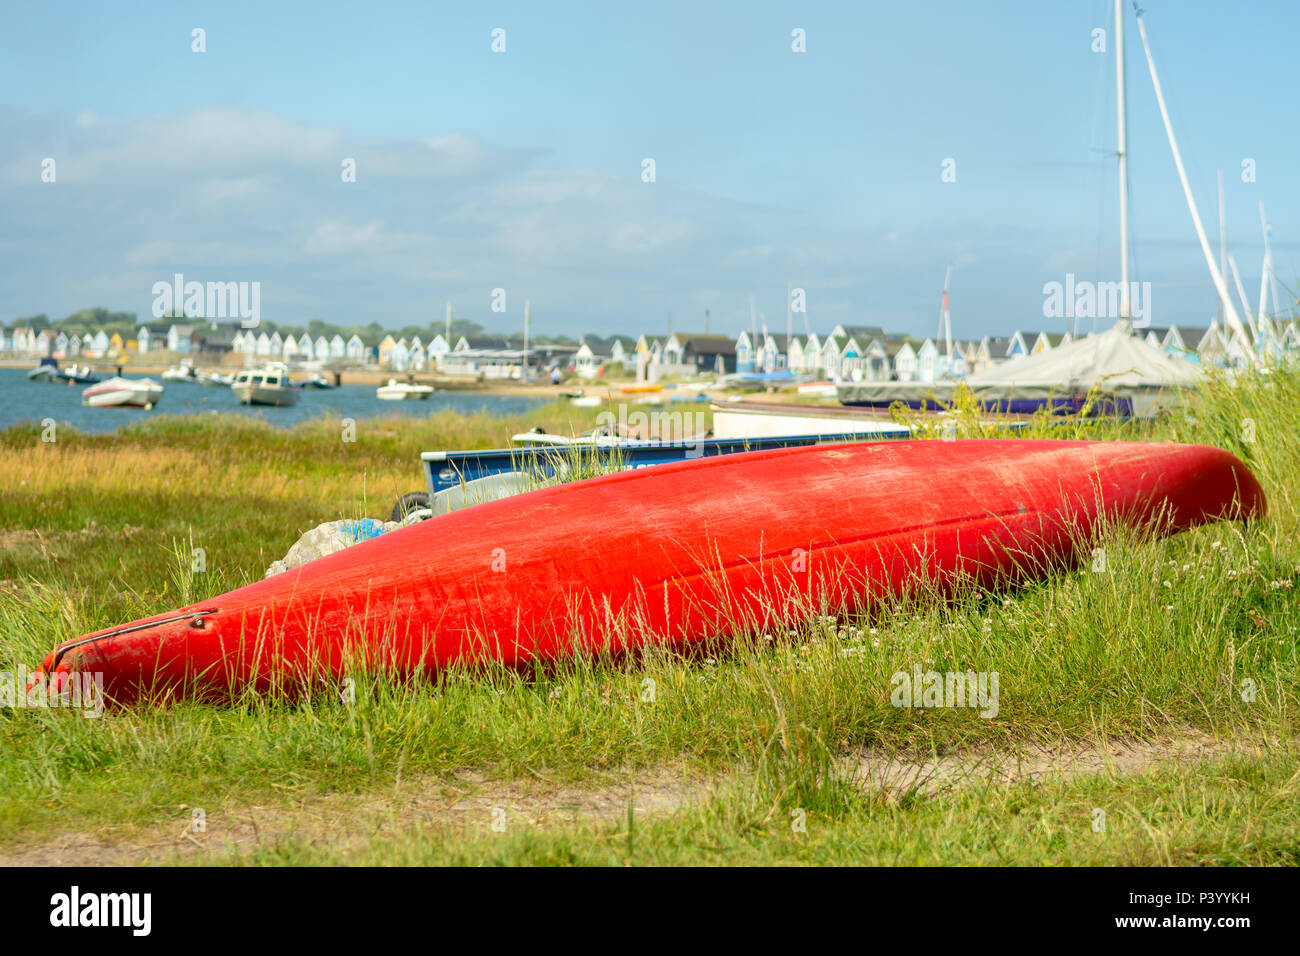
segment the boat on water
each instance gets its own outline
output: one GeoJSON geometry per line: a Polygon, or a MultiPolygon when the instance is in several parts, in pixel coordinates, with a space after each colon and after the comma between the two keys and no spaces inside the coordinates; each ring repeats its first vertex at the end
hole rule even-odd
{"type": "Polygon", "coordinates": [[[71,366],[67,368],[60,368],[55,374],[55,381],[67,384],[83,384],[88,385],[102,382],[102,376],[96,374],[87,366],[71,366]]]}
{"type": "Polygon", "coordinates": [[[82,404],[91,407],[139,407],[152,410],[164,392],[164,386],[148,378],[138,379],[128,379],[116,376],[91,386],[82,392],[82,404]]]}
{"type": "Polygon", "coordinates": [[[40,358],[37,366],[27,371],[27,378],[31,381],[42,381],[53,382],[59,371],[59,366],[56,359],[49,357],[40,358]]]}
{"type": "Polygon", "coordinates": [[[265,406],[293,406],[299,401],[299,389],[290,382],[286,366],[282,363],[272,363],[258,369],[247,369],[239,372],[230,387],[241,404],[265,406]]]}
{"type": "Polygon", "coordinates": [[[189,359],[182,359],[180,363],[162,372],[160,376],[164,382],[189,382],[193,383],[199,381],[199,374],[197,370],[189,359]]]}
{"type": "Polygon", "coordinates": [[[207,372],[199,371],[196,377],[198,384],[210,387],[229,387],[233,384],[235,376],[232,374],[224,374],[216,372],[207,372]]]}
{"type": "Polygon", "coordinates": [[[105,695],[115,704],[160,696],[232,700],[249,690],[295,693],[370,666],[395,679],[438,673],[451,665],[489,663],[518,667],[579,653],[625,653],[649,646],[687,648],[742,633],[783,633],[817,616],[860,610],[927,586],[995,588],[1038,578],[1050,569],[1078,565],[1114,521],[1162,535],[1221,519],[1251,519],[1266,512],[1264,491],[1244,463],[1220,448],[1147,442],[976,440],[862,442],[725,455],[602,476],[521,493],[413,523],[228,593],[60,643],[45,657],[33,680],[57,693],[77,673],[103,673],[105,695]],[[624,512],[630,500],[637,502],[637,519],[611,538],[608,516],[624,512]]]}
{"type": "Polygon", "coordinates": [[[60,367],[57,360],[52,357],[43,357],[35,368],[28,370],[27,376],[30,381],[38,381],[67,384],[93,384],[101,381],[101,376],[97,375],[87,366],[80,367],[72,366],[65,368],[60,367]]]}
{"type": "Polygon", "coordinates": [[[335,383],[329,380],[319,373],[313,372],[298,383],[298,387],[305,389],[319,389],[323,390],[332,389],[336,387],[335,383]]]}
{"type": "Polygon", "coordinates": [[[387,384],[377,388],[376,393],[379,399],[389,401],[412,400],[420,400],[427,399],[434,391],[433,386],[397,382],[395,379],[389,379],[387,384]]]}

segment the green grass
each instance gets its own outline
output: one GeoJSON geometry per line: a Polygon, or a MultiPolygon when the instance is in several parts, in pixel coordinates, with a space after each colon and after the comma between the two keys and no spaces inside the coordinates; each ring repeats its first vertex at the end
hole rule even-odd
{"type": "Polygon", "coordinates": [[[965,790],[944,799],[891,798],[851,791],[807,809],[757,788],[729,792],[665,818],[649,819],[632,815],[609,821],[577,821],[564,826],[536,827],[506,815],[504,830],[494,831],[488,812],[450,823],[415,823],[385,827],[362,849],[350,853],[330,844],[317,833],[280,833],[253,851],[217,853],[216,862],[251,862],[263,865],[341,864],[392,865],[860,865],[1039,866],[1059,864],[1145,866],[1196,865],[1300,865],[1300,806],[1297,802],[1294,755],[1210,761],[1132,778],[1093,777],[1074,781],[965,790]],[[1098,809],[1104,811],[1105,830],[1094,829],[1098,809]]]}
{"type": "MultiPolygon", "coordinates": [[[[1105,537],[1106,571],[1059,571],[1022,589],[903,601],[781,633],[744,634],[710,658],[657,652],[634,660],[576,659],[546,671],[449,670],[436,681],[400,684],[362,675],[352,705],[328,689],[293,703],[249,696],[228,707],[190,703],[113,711],[94,721],[64,711],[0,709],[0,852],[75,832],[143,833],[175,823],[181,806],[229,813],[254,803],[288,814],[321,801],[394,803],[410,786],[444,788],[471,771],[487,793],[558,785],[592,793],[638,773],[709,783],[697,798],[665,816],[511,822],[504,833],[491,833],[485,813],[463,822],[401,818],[372,837],[340,848],[292,831],[237,855],[256,862],[789,863],[1294,863],[1298,837],[1292,746],[1297,715],[1300,548],[1291,479],[1300,472],[1300,377],[1278,370],[1264,383],[1209,383],[1175,417],[1133,425],[1070,423],[1052,436],[1188,441],[1223,446],[1247,460],[1270,494],[1270,517],[1248,528],[1222,523],[1156,542],[1116,528],[1105,537]],[[1011,786],[975,785],[935,796],[887,796],[856,786],[845,770],[847,756],[866,751],[915,757],[1039,743],[1180,737],[1195,732],[1228,741],[1268,742],[1263,752],[1124,778],[1090,777],[1011,786]],[[1000,712],[991,720],[965,709],[903,709],[891,705],[892,674],[924,669],[999,672],[1000,712]],[[1108,833],[1093,833],[1088,813],[1107,807],[1108,833]],[[790,813],[807,813],[807,833],[790,830],[790,813]]],[[[0,433],[0,670],[34,662],[59,640],[226,590],[256,578],[303,530],[325,519],[366,514],[384,518],[397,494],[420,487],[419,450],[491,446],[535,423],[552,430],[590,428],[595,412],[557,405],[520,421],[443,417],[358,423],[356,443],[341,443],[337,423],[318,422],[281,433],[242,419],[155,420],[117,435],[64,437],[52,448],[24,428],[0,433]],[[193,547],[207,550],[208,573],[188,573],[193,547]]]]}

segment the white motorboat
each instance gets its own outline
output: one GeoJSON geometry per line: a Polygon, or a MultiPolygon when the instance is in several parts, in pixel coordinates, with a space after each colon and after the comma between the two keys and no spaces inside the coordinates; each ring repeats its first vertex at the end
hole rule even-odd
{"type": "Polygon", "coordinates": [[[82,392],[83,405],[94,407],[140,407],[151,410],[164,392],[164,386],[148,378],[138,379],[127,379],[119,377],[114,377],[89,387],[82,392]]]}
{"type": "Polygon", "coordinates": [[[417,385],[405,383],[399,383],[394,379],[389,379],[387,384],[378,388],[376,393],[378,398],[382,400],[416,400],[427,399],[434,391],[433,387],[425,385],[417,385]]]}
{"type": "Polygon", "coordinates": [[[198,382],[198,373],[189,359],[183,359],[179,364],[168,369],[161,373],[161,377],[164,382],[198,382]]]}
{"type": "Polygon", "coordinates": [[[234,381],[234,375],[213,372],[199,372],[197,376],[198,383],[205,386],[209,386],[230,387],[234,381]]]}
{"type": "Polygon", "coordinates": [[[299,398],[300,390],[289,381],[286,366],[282,363],[272,363],[259,369],[250,369],[239,372],[231,386],[232,390],[241,404],[271,406],[290,406],[296,404],[299,398]]]}
{"type": "Polygon", "coordinates": [[[64,369],[58,369],[54,374],[54,381],[69,384],[75,384],[90,385],[99,383],[102,379],[87,366],[78,367],[74,365],[64,369]]]}
{"type": "Polygon", "coordinates": [[[32,381],[42,381],[51,382],[56,381],[60,370],[56,359],[46,357],[41,359],[37,366],[27,371],[27,378],[32,381]]]}

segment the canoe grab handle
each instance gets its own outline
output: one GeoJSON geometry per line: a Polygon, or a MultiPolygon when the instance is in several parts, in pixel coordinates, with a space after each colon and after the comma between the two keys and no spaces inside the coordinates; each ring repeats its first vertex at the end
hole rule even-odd
{"type": "Polygon", "coordinates": [[[187,620],[194,626],[202,617],[216,613],[220,608],[211,608],[177,615],[166,618],[133,624],[103,632],[61,645],[54,653],[50,666],[51,671],[56,670],[64,655],[69,651],[85,645],[116,637],[123,634],[187,620]]]}

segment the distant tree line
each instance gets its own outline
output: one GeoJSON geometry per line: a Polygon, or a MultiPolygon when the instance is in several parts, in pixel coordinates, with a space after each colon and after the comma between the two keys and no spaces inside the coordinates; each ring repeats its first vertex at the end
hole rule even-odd
{"type": "MultiPolygon", "coordinates": [[[[136,337],[140,325],[202,324],[210,320],[186,316],[180,311],[141,323],[135,312],[114,312],[102,307],[79,309],[64,318],[52,320],[45,314],[14,319],[5,325],[9,327],[27,327],[39,331],[47,329],[85,336],[103,330],[109,337],[118,332],[124,340],[136,337]]],[[[425,326],[409,325],[396,329],[386,328],[376,321],[361,325],[339,325],[312,318],[306,325],[270,322],[264,319],[257,326],[270,334],[278,331],[283,335],[308,333],[313,339],[322,336],[328,339],[337,334],[346,340],[355,334],[369,345],[376,345],[387,335],[408,340],[416,336],[426,343],[436,335],[446,333],[446,322],[433,322],[425,326]]],[[[463,318],[454,318],[451,323],[452,345],[461,336],[471,337],[488,335],[480,324],[463,318]]],[[[577,340],[567,336],[533,335],[531,345],[576,344],[577,340]]],[[[517,347],[523,344],[522,330],[505,335],[490,335],[517,347]]],[[[234,323],[219,321],[217,326],[233,328],[234,323]]],[[[593,344],[606,342],[598,337],[588,337],[593,344]]]]}

